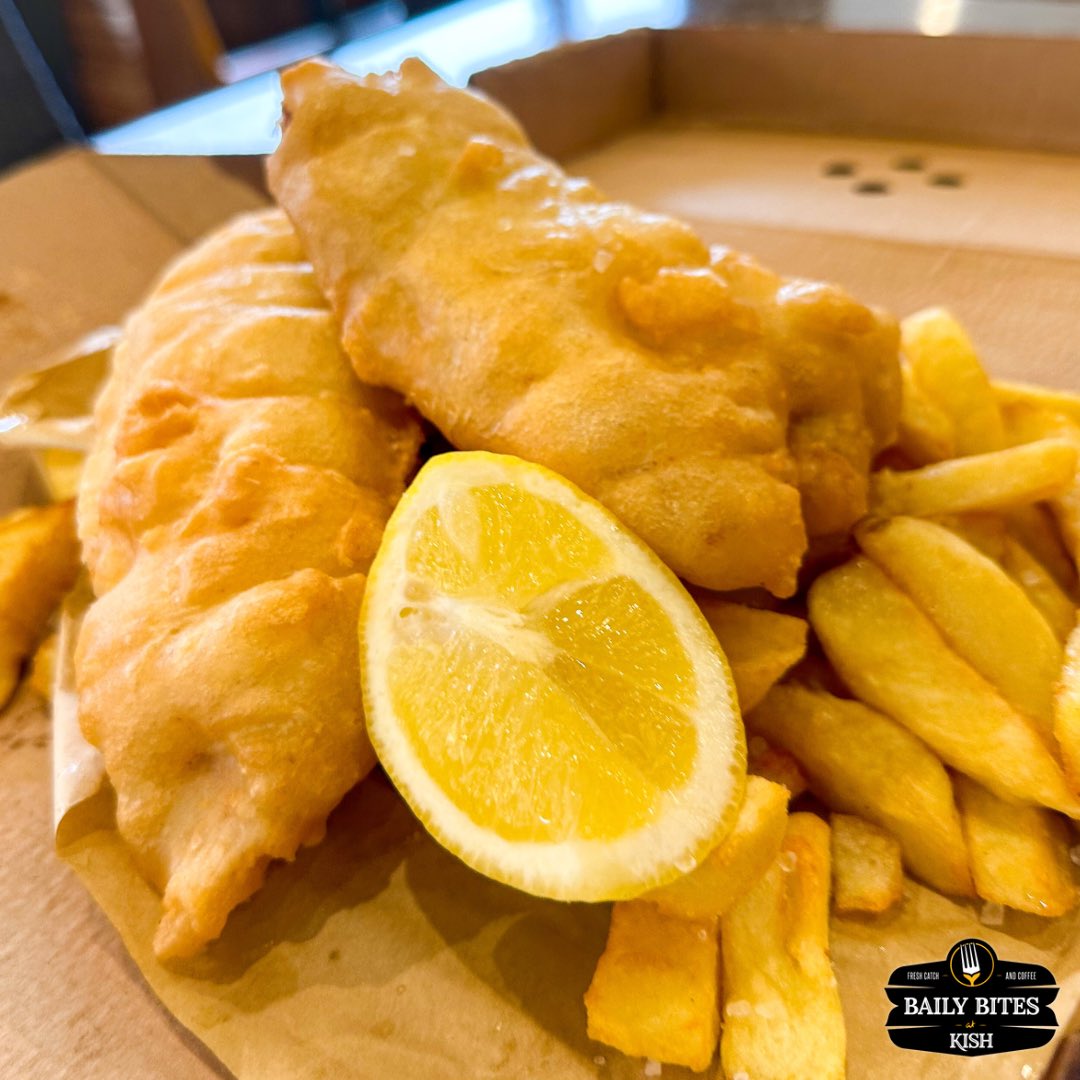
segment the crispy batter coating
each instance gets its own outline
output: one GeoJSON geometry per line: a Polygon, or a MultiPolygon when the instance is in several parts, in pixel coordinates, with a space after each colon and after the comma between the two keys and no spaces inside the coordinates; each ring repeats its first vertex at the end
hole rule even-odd
{"type": "Polygon", "coordinates": [[[78,526],[96,595],[80,635],[76,661],[81,723],[86,737],[101,750],[118,800],[118,827],[165,901],[154,947],[164,957],[191,955],[221,932],[230,910],[259,887],[270,859],[293,857],[299,845],[320,839],[329,810],[375,763],[363,726],[357,656],[357,617],[365,576],[388,516],[416,459],[420,426],[396,395],[360,384],[340,349],[334,324],[285,216],[277,210],[239,218],[177,261],[129,322],[96,414],[98,432],[79,496],[78,526]]]}
{"type": "Polygon", "coordinates": [[[808,537],[844,531],[865,509],[870,456],[894,437],[899,403],[898,335],[895,323],[829,285],[782,279],[735,252],[708,248],[685,224],[605,200],[589,182],[570,178],[531,148],[514,120],[479,95],[448,87],[418,61],[407,61],[399,74],[358,78],[314,60],[284,73],[286,133],[268,168],[272,190],[293,220],[342,325],[345,346],[361,378],[402,391],[459,448],[509,452],[554,467],[610,507],[683,577],[716,590],[763,585],[779,595],[791,594],[808,537]]]}

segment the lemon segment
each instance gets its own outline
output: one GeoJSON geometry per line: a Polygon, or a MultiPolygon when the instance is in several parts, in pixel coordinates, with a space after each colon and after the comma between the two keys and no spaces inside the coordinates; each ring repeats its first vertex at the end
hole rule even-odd
{"type": "Polygon", "coordinates": [[[518,459],[485,453],[451,453],[429,461],[392,515],[369,576],[361,619],[361,662],[369,732],[384,767],[426,828],[447,848],[486,875],[533,893],[562,899],[601,900],[635,895],[692,869],[731,829],[746,779],[743,734],[730,672],[715,637],[680,583],[653,553],[598,504],[556,474],[518,459]]]}

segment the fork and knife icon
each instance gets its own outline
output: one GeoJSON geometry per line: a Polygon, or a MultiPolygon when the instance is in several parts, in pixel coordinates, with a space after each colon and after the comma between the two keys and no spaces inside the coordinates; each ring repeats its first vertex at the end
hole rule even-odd
{"type": "Polygon", "coordinates": [[[960,971],[971,986],[975,986],[981,972],[981,966],[979,960],[977,947],[974,943],[970,942],[960,945],[960,971]]]}

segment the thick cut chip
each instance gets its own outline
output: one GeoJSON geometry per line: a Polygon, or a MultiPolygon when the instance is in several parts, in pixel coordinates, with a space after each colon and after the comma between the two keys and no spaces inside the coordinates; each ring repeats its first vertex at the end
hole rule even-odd
{"type": "Polygon", "coordinates": [[[936,519],[939,524],[952,531],[987,557],[999,563],[1003,560],[1008,532],[1004,515],[1000,513],[967,513],[954,515],[944,515],[936,519]]]}
{"type": "Polygon", "coordinates": [[[1010,511],[1006,520],[1009,531],[1053,576],[1062,589],[1074,594],[1077,587],[1077,568],[1064,542],[1054,517],[1045,504],[1034,504],[1010,511]]]}
{"type": "MultiPolygon", "coordinates": [[[[1031,405],[1016,403],[1005,408],[1007,434],[1012,442],[1019,445],[1032,445],[1038,441],[1063,440],[1080,450],[1080,425],[1068,415],[1031,405]]],[[[1074,472],[1071,482],[1050,498],[1049,505],[1060,529],[1066,547],[1074,564],[1080,561],[1080,474],[1074,472]]]]}
{"type": "Polygon", "coordinates": [[[1048,438],[1072,438],[1077,428],[1076,423],[1064,414],[1036,405],[1018,402],[1004,406],[1002,411],[1007,444],[1011,446],[1021,445],[1048,438]]]}
{"type": "Polygon", "coordinates": [[[989,380],[965,331],[950,313],[939,307],[921,311],[903,320],[901,326],[902,349],[911,366],[914,383],[949,418],[954,436],[955,454],[962,456],[998,450],[1004,446],[1004,433],[1001,413],[989,380]]]}
{"type": "Polygon", "coordinates": [[[927,742],[948,765],[977,779],[1003,797],[1048,806],[1080,817],[1080,802],[1068,788],[1058,763],[1033,723],[1014,710],[994,688],[952,650],[930,620],[907,595],[872,562],[860,556],[818,578],[809,594],[810,621],[837,671],[858,697],[896,719],[927,742]]]}
{"type": "Polygon", "coordinates": [[[995,396],[1001,406],[1023,405],[1048,410],[1070,418],[1074,422],[1080,425],[1080,394],[1070,391],[1010,380],[993,380],[992,385],[995,396]]]}
{"type": "Polygon", "coordinates": [[[77,494],[86,455],[78,451],[63,449],[49,448],[40,452],[38,460],[41,474],[51,498],[57,501],[74,499],[77,494]]]}
{"type": "Polygon", "coordinates": [[[788,789],[758,776],[748,776],[744,800],[734,826],[728,835],[697,868],[688,874],[644,895],[643,899],[650,901],[666,913],[692,919],[708,919],[722,915],[736,899],[748,890],[769,867],[779,852],[787,821],[788,789]]]}
{"type": "Polygon", "coordinates": [[[750,1076],[757,1080],[793,1080],[805,1077],[838,1080],[844,1076],[846,1036],[840,997],[829,957],[830,838],[828,825],[814,814],[791,814],[781,854],[755,886],[731,907],[721,921],[724,1007],[721,1059],[725,1077],[750,1076]]]}
{"type": "Polygon", "coordinates": [[[747,739],[747,760],[748,774],[770,780],[787,788],[791,801],[810,789],[805,775],[796,758],[785,749],[772,745],[759,734],[747,739]]]}
{"type": "Polygon", "coordinates": [[[871,510],[878,517],[905,515],[928,517],[970,511],[1007,509],[1058,496],[1069,490],[1077,469],[1077,449],[1068,439],[1052,438],[981,455],[955,459],[904,472],[883,469],[872,475],[871,483],[871,510]]]}
{"type": "Polygon", "coordinates": [[[840,913],[882,913],[897,904],[903,896],[903,877],[900,844],[890,833],[856,816],[833,813],[830,818],[833,883],[833,908],[840,913]]]}
{"type": "Polygon", "coordinates": [[[745,713],[755,706],[788,669],[801,659],[806,650],[807,624],[803,619],[772,611],[754,608],[720,599],[714,595],[699,592],[694,595],[710,626],[716,635],[731,667],[738,694],[741,710],[745,713]]]}
{"type": "Polygon", "coordinates": [[[46,700],[51,700],[56,670],[56,656],[58,640],[58,633],[52,633],[42,640],[34,654],[27,681],[33,690],[41,697],[46,700]]]}
{"type": "Polygon", "coordinates": [[[1037,607],[1051,627],[1059,641],[1063,642],[1067,640],[1075,624],[1076,606],[1071,598],[1041,561],[1034,557],[1025,546],[1011,537],[1006,537],[1002,559],[1002,566],[1023,589],[1033,604],[1037,607]]]}
{"type": "Polygon", "coordinates": [[[1039,807],[1023,806],[1003,800],[967,777],[957,776],[956,782],[957,797],[970,852],[972,871],[978,895],[986,900],[1036,915],[1059,916],[1073,909],[1077,900],[1077,890],[1069,854],[1070,840],[1067,825],[1059,815],[1039,807]]]}
{"type": "Polygon", "coordinates": [[[1065,659],[1055,696],[1054,729],[1062,755],[1066,774],[1074,790],[1080,791],[1080,624],[1074,612],[1074,627],[1067,641],[1065,653],[1065,659]]]}
{"type": "Polygon", "coordinates": [[[0,709],[6,704],[16,687],[23,662],[28,658],[45,629],[48,618],[77,577],[79,560],[72,503],[18,510],[0,520],[0,709]]]}
{"type": "Polygon", "coordinates": [[[950,416],[917,385],[910,363],[903,363],[901,371],[902,383],[901,404],[897,440],[899,448],[911,462],[917,465],[924,465],[956,457],[956,433],[950,416]]]}
{"type": "Polygon", "coordinates": [[[442,455],[429,462],[398,506],[371,571],[361,620],[364,697],[370,735],[385,769],[431,833],[476,870],[527,891],[563,899],[626,899],[673,879],[702,860],[730,830],[741,803],[745,779],[745,750],[735,691],[725,659],[703,616],[671,572],[601,506],[549,470],[510,457],[474,452],[442,455]]]}
{"type": "Polygon", "coordinates": [[[949,777],[941,762],[922,741],[894,720],[861,703],[796,684],[784,684],[773,689],[762,704],[746,717],[751,744],[759,733],[795,756],[808,777],[812,791],[832,809],[858,815],[883,827],[898,839],[909,872],[947,895],[973,896],[966,847],[949,777]]]}
{"type": "Polygon", "coordinates": [[[614,904],[607,942],[585,997],[589,1037],[631,1055],[702,1071],[708,1067],[714,1055],[719,1033],[718,998],[718,956],[716,920],[695,921],[665,914],[651,904],[639,900],[614,904]]]}
{"type": "Polygon", "coordinates": [[[996,563],[942,525],[914,518],[900,517],[881,522],[870,522],[857,532],[860,546],[928,615],[957,654],[1000,691],[1009,703],[1034,721],[1049,735],[1052,724],[1053,687],[1062,663],[1062,648],[1048,623],[1020,586],[996,563]]]}

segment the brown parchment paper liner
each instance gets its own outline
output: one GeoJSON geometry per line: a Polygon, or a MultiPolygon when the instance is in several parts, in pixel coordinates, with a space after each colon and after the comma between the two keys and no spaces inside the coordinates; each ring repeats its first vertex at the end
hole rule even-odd
{"type": "MultiPolygon", "coordinates": [[[[587,1039],[582,998],[605,940],[608,906],[543,901],[492,882],[474,873],[428,838],[380,771],[348,795],[332,816],[325,840],[287,865],[274,865],[262,890],[232,915],[221,939],[193,963],[168,967],[157,962],[150,946],[160,910],[159,898],[138,873],[114,826],[113,798],[100,757],[79,732],[72,659],[79,621],[90,594],[84,582],[66,604],[62,619],[53,712],[54,821],[57,846],[121,936],[129,953],[162,1004],[241,1080],[392,1077],[402,1080],[525,1078],[643,1077],[643,1064],[587,1039]]],[[[1057,975],[1062,990],[1053,1008],[1064,1027],[1080,999],[1080,918],[1044,920],[1009,912],[1000,928],[980,924],[978,905],[954,903],[911,882],[901,910],[877,920],[833,919],[832,948],[847,1021],[850,1078],[1028,1078],[1041,1074],[1058,1040],[1042,1050],[966,1060],[897,1050],[883,1028],[890,1007],[883,989],[890,972],[899,965],[942,959],[955,940],[972,935],[987,939],[1004,959],[1043,963],[1057,975]]],[[[17,400],[28,421],[21,444],[50,445],[47,422],[59,416],[61,432],[85,431],[69,389],[81,387],[89,402],[102,368],[91,349],[89,359],[53,377],[38,375],[17,400]]],[[[696,1074],[665,1065],[662,1076],[685,1079],[696,1074]]]]}
{"type": "Polygon", "coordinates": [[[57,663],[53,683],[52,710],[53,824],[58,845],[62,845],[70,834],[81,835],[90,826],[109,825],[108,812],[85,821],[88,808],[105,801],[107,784],[104,763],[99,752],[83,738],[79,725],[72,657],[83,615],[92,595],[84,574],[72,593],[65,601],[58,634],[57,656],[63,660],[57,663]]]}
{"type": "MultiPolygon", "coordinates": [[[[139,875],[108,817],[111,809],[99,758],[77,735],[76,701],[70,691],[73,611],[66,615],[54,721],[58,847],[120,934],[132,958],[164,1005],[239,1078],[517,1078],[642,1077],[644,1066],[586,1038],[582,998],[606,935],[607,905],[558,904],[528,896],[478,876],[428,838],[380,772],[349,794],[332,816],[325,842],[301,853],[293,864],[274,866],[262,891],[232,915],[223,936],[205,955],[182,967],[165,967],[155,960],[150,946],[160,907],[158,897],[139,875]]],[[[846,1013],[851,1078],[1038,1077],[1058,1040],[1042,1050],[966,1060],[897,1050],[883,1030],[889,1007],[883,988],[891,970],[903,964],[943,959],[952,942],[972,934],[988,940],[1003,959],[1045,963],[1057,976],[1062,989],[1054,1007],[1063,1026],[1080,1000],[1080,945],[1075,917],[1050,921],[1008,912],[1000,929],[980,924],[977,905],[957,904],[911,882],[902,910],[879,920],[833,919],[832,949],[846,1013]]],[[[687,1070],[664,1066],[663,1077],[693,1077],[687,1070]]]]}
{"type": "Polygon", "coordinates": [[[0,444],[6,448],[31,450],[58,449],[86,452],[93,434],[91,409],[97,391],[107,371],[112,351],[121,334],[119,327],[108,326],[97,329],[50,358],[43,366],[19,376],[6,387],[0,399],[0,444]]]}

